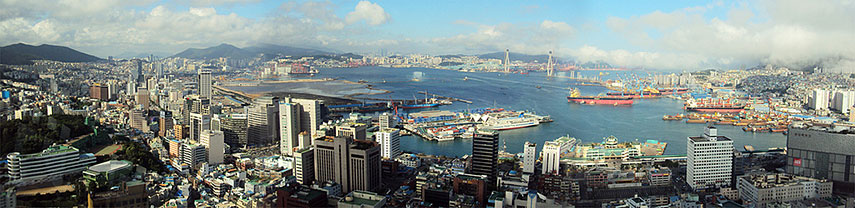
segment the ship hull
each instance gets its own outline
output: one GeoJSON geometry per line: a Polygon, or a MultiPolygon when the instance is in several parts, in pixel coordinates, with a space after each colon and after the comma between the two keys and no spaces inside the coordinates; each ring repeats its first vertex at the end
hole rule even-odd
{"type": "Polygon", "coordinates": [[[568,102],[573,102],[582,104],[603,105],[632,105],[634,100],[630,97],[619,98],[615,97],[567,97],[568,102]]]}
{"type": "Polygon", "coordinates": [[[529,122],[529,123],[514,125],[510,126],[492,127],[486,127],[489,129],[501,131],[504,130],[508,130],[524,128],[535,126],[536,126],[540,123],[534,122],[529,122]]]}
{"type": "Polygon", "coordinates": [[[398,107],[401,107],[403,109],[412,109],[425,108],[429,108],[438,106],[440,104],[435,104],[435,103],[433,104],[424,104],[406,105],[402,105],[398,107]]]}
{"type": "Polygon", "coordinates": [[[694,108],[688,107],[685,109],[689,111],[702,112],[709,112],[728,113],[738,113],[744,111],[744,108],[704,108],[696,107],[694,108]]]}

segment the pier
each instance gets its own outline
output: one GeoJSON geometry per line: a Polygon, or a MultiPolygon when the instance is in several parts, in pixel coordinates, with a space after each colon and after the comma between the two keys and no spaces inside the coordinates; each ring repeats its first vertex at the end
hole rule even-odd
{"type": "Polygon", "coordinates": [[[444,99],[452,101],[457,101],[465,103],[470,104],[473,102],[471,101],[458,98],[443,96],[435,94],[432,94],[424,91],[420,91],[417,93],[422,94],[435,97],[437,98],[444,99]]]}

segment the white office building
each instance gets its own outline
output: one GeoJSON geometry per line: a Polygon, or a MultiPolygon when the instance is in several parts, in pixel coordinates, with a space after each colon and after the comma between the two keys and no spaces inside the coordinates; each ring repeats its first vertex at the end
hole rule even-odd
{"type": "Polygon", "coordinates": [[[535,169],[536,153],[536,143],[534,143],[526,142],[524,147],[523,164],[523,173],[526,174],[533,174],[535,169]]]}
{"type": "Polygon", "coordinates": [[[200,143],[207,148],[207,161],[209,165],[214,165],[223,163],[224,160],[225,150],[224,133],[221,131],[204,130],[200,136],[200,143]]]}
{"type": "Polygon", "coordinates": [[[384,158],[393,159],[397,157],[397,156],[401,154],[400,143],[400,134],[399,130],[395,129],[388,128],[379,131],[375,133],[376,139],[380,144],[381,148],[381,156],[384,158]]]}
{"type": "Polygon", "coordinates": [[[29,154],[22,154],[14,152],[7,155],[7,164],[8,174],[11,180],[28,180],[61,175],[77,172],[81,172],[96,161],[93,154],[89,153],[85,153],[81,154],[78,149],[69,146],[57,145],[53,145],[39,153],[29,154]]]}
{"type": "Polygon", "coordinates": [[[561,143],[553,141],[546,141],[542,150],[542,174],[546,175],[547,174],[551,174],[556,173],[560,171],[561,143]]]}
{"type": "Polygon", "coordinates": [[[687,137],[687,181],[692,188],[696,190],[711,187],[721,187],[730,184],[732,172],[733,154],[734,152],[733,141],[727,137],[717,135],[717,129],[712,126],[708,126],[703,135],[696,137],[687,137]]]}
{"type": "Polygon", "coordinates": [[[181,161],[182,165],[187,165],[192,168],[197,168],[201,164],[207,162],[207,156],[206,147],[201,145],[196,144],[192,142],[186,142],[182,143],[181,154],[181,161]]]}
{"type": "Polygon", "coordinates": [[[284,102],[279,102],[279,117],[280,154],[288,156],[293,155],[294,149],[299,146],[299,135],[301,131],[300,124],[301,121],[300,116],[301,112],[300,109],[300,105],[284,102]]]}

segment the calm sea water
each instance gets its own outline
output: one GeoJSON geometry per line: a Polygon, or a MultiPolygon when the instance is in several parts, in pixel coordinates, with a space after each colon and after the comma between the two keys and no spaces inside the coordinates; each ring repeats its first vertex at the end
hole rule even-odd
{"type": "MultiPolygon", "coordinates": [[[[363,80],[369,82],[377,88],[394,91],[393,93],[372,96],[378,98],[412,99],[425,97],[416,92],[426,90],[431,93],[471,100],[474,104],[457,103],[433,109],[450,110],[461,110],[469,108],[497,107],[515,110],[530,110],[542,115],[549,115],[556,121],[533,127],[500,132],[500,141],[506,145],[506,151],[513,153],[521,152],[526,141],[537,143],[539,152],[544,142],[566,135],[580,139],[584,142],[601,142],[603,137],[614,135],[622,141],[643,141],[653,139],[669,143],[665,154],[685,154],[687,137],[700,135],[706,125],[662,120],[663,114],[675,114],[682,113],[682,101],[667,98],[653,99],[639,99],[631,106],[601,106],[567,103],[568,88],[579,88],[584,96],[607,92],[605,88],[597,86],[574,86],[575,81],[561,78],[547,78],[544,73],[512,74],[465,72],[420,68],[398,68],[364,67],[341,69],[320,69],[321,73],[315,78],[335,78],[356,81],[363,80]],[[409,81],[417,77],[419,82],[409,81]]],[[[471,140],[467,139],[444,142],[427,141],[417,137],[408,136],[401,139],[401,148],[405,151],[438,155],[457,156],[471,154],[471,140]]],[[[751,145],[758,149],[785,146],[786,136],[779,133],[753,133],[743,132],[740,127],[727,125],[719,127],[719,134],[727,136],[734,140],[735,146],[741,150],[743,145],[751,145]]],[[[346,94],[363,90],[356,90],[351,86],[327,85],[319,85],[326,94],[346,94]]],[[[280,91],[297,90],[311,86],[293,86],[283,85],[278,87],[265,86],[263,91],[275,90],[280,91]]],[[[604,79],[614,78],[619,74],[625,77],[630,73],[646,76],[646,72],[608,72],[604,79]]],[[[600,71],[583,71],[584,76],[596,76],[600,71]]]]}

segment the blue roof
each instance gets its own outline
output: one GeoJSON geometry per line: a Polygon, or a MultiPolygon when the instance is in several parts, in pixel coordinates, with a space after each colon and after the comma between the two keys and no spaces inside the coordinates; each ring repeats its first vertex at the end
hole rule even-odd
{"type": "Polygon", "coordinates": [[[0,164],[5,164],[9,161],[6,160],[0,160],[0,164]]]}
{"type": "Polygon", "coordinates": [[[813,118],[813,116],[799,115],[791,115],[794,117],[805,119],[813,118]]]}

